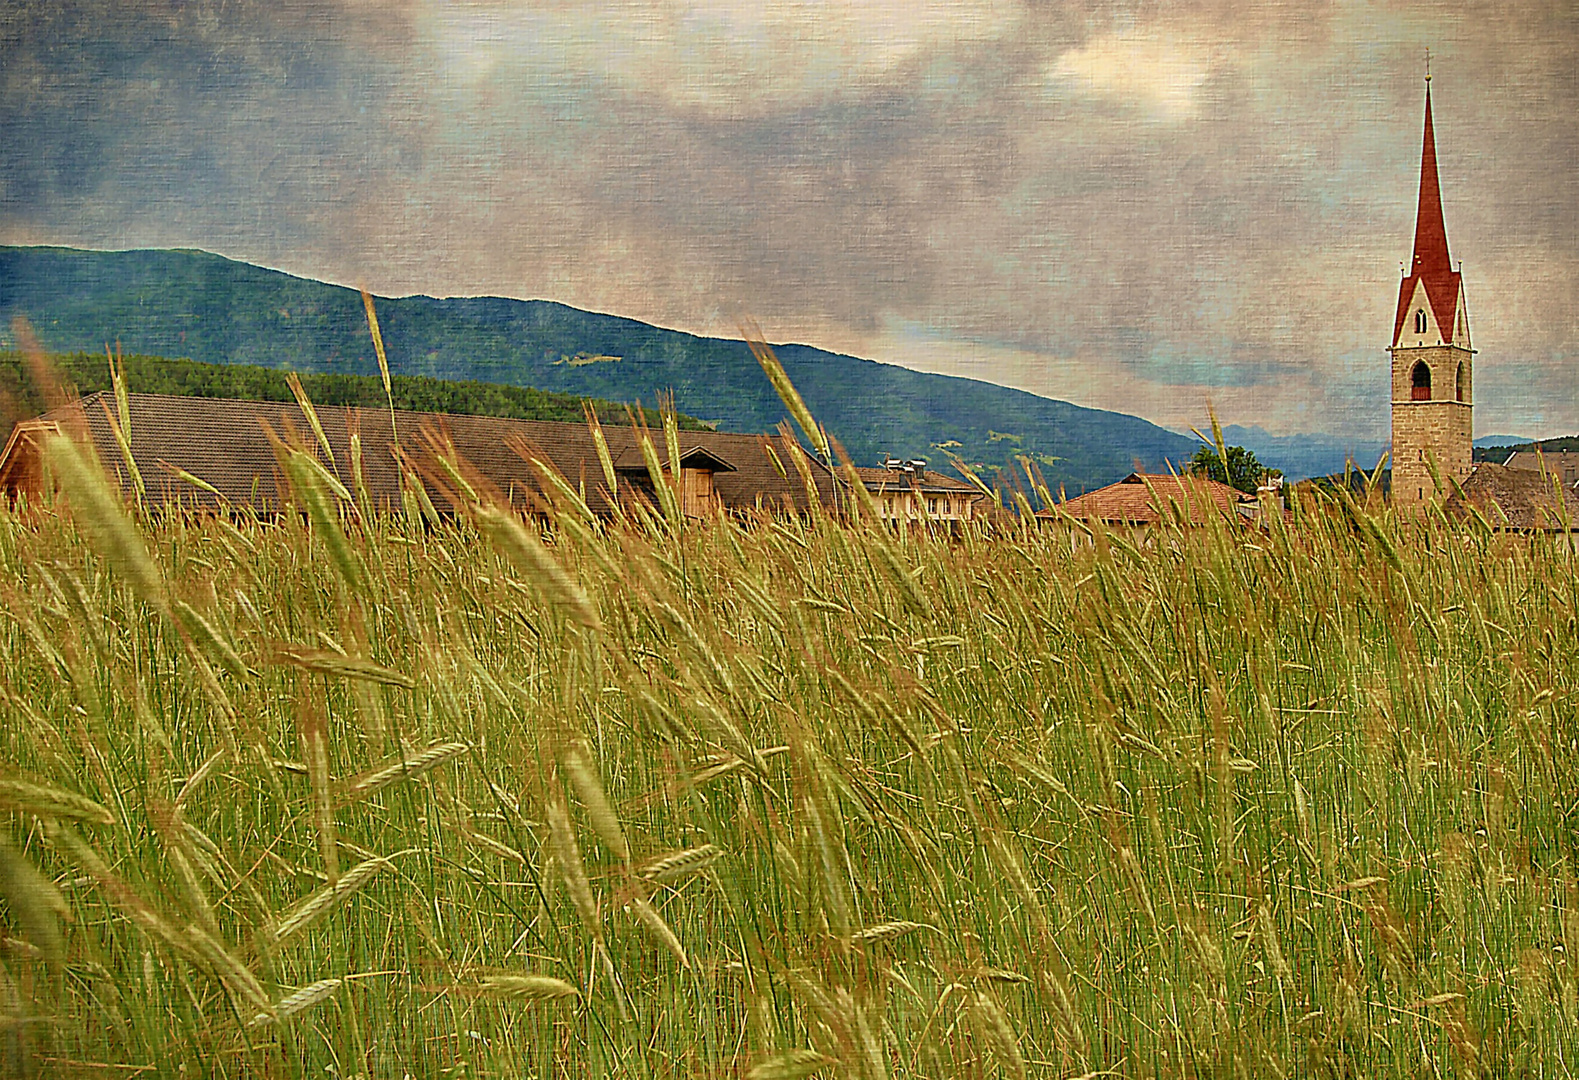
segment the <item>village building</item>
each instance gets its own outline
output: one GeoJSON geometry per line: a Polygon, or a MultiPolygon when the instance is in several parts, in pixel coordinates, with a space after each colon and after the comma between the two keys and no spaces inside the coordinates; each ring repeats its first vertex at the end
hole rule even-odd
{"type": "Polygon", "coordinates": [[[1227,484],[1200,476],[1133,472],[1117,483],[1063,501],[1055,508],[1047,508],[1037,512],[1038,519],[1049,521],[1065,517],[1100,522],[1108,527],[1149,528],[1168,523],[1195,528],[1214,520],[1237,524],[1252,522],[1259,516],[1260,504],[1257,499],[1227,484]]]}
{"type": "Polygon", "coordinates": [[[1394,506],[1417,507],[1436,497],[1438,486],[1433,467],[1445,491],[1469,478],[1472,467],[1473,353],[1461,274],[1450,260],[1438,175],[1428,74],[1416,227],[1412,257],[1400,285],[1391,347],[1391,498],[1394,506]]]}
{"type": "MultiPolygon", "coordinates": [[[[544,481],[533,459],[552,467],[575,488],[593,512],[606,517],[633,500],[658,501],[637,431],[623,424],[601,428],[616,477],[612,493],[589,425],[451,414],[315,406],[329,454],[323,453],[307,416],[297,404],[133,393],[128,396],[131,453],[149,505],[196,509],[245,508],[264,515],[279,511],[286,500],[269,432],[294,438],[329,464],[348,488],[353,487],[351,436],[359,434],[363,487],[375,510],[400,509],[404,480],[419,479],[430,501],[442,512],[450,509],[442,473],[430,467],[430,437],[446,443],[512,505],[533,506],[544,493],[544,481]]],[[[805,514],[813,489],[819,504],[832,511],[848,498],[844,478],[794,442],[778,436],[681,430],[678,450],[679,478],[668,480],[688,518],[758,509],[805,514]]],[[[99,393],[17,425],[0,456],[0,494],[36,500],[42,492],[41,435],[65,431],[83,433],[112,477],[129,493],[134,483],[111,421],[119,413],[112,393],[99,393]]],[[[890,461],[884,467],[857,469],[888,523],[959,525],[976,519],[984,496],[972,485],[927,469],[924,460],[890,461]]],[[[673,467],[662,429],[650,433],[663,476],[673,467]]]]}
{"type": "MultiPolygon", "coordinates": [[[[446,442],[511,504],[530,508],[543,493],[545,481],[531,462],[534,458],[555,469],[598,515],[613,515],[616,504],[641,499],[656,505],[655,491],[637,431],[623,424],[602,427],[616,476],[612,493],[589,425],[476,416],[319,406],[315,408],[332,461],[325,461],[349,488],[353,487],[351,435],[360,434],[362,485],[375,510],[400,509],[404,482],[418,476],[437,509],[450,509],[441,478],[429,465],[429,436],[446,442]]],[[[297,404],[132,393],[128,395],[131,457],[145,485],[147,504],[198,509],[243,508],[265,514],[280,511],[286,500],[269,433],[294,432],[298,443],[324,458],[309,419],[297,404]]],[[[752,434],[680,431],[678,494],[682,512],[695,517],[757,509],[803,513],[809,509],[812,489],[821,504],[834,508],[840,495],[834,474],[791,440],[752,434]]],[[[0,493],[37,499],[44,479],[40,453],[42,434],[64,431],[82,433],[124,492],[134,485],[110,418],[119,415],[113,394],[99,393],[17,425],[0,456],[0,493]]],[[[650,433],[664,475],[672,468],[664,433],[650,433]]]]}
{"type": "Polygon", "coordinates": [[[878,468],[856,468],[862,483],[872,495],[883,521],[904,525],[926,522],[948,524],[968,522],[977,519],[979,503],[985,498],[980,490],[969,484],[928,469],[925,459],[904,460],[889,458],[878,468]]]}
{"type": "Polygon", "coordinates": [[[1558,479],[1565,488],[1574,489],[1579,483],[1579,452],[1567,451],[1548,452],[1536,450],[1520,450],[1512,453],[1501,464],[1508,468],[1545,473],[1558,479]]]}
{"type": "Polygon", "coordinates": [[[1579,492],[1554,473],[1531,468],[1515,468],[1490,462],[1481,462],[1465,482],[1448,496],[1443,508],[1449,516],[1460,517],[1469,515],[1472,506],[1493,529],[1522,532],[1569,532],[1579,528],[1579,492]]]}

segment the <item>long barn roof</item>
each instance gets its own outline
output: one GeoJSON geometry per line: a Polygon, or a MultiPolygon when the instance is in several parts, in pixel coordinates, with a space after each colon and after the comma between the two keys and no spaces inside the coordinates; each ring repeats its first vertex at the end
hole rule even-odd
{"type": "MultiPolygon", "coordinates": [[[[361,409],[319,405],[315,409],[341,479],[350,488],[350,435],[360,432],[365,483],[374,505],[400,507],[400,469],[394,445],[412,466],[427,458],[425,432],[445,438],[486,480],[516,504],[530,504],[543,486],[528,458],[537,457],[553,465],[598,514],[612,512],[604,472],[588,425],[437,413],[361,409]]],[[[297,404],[133,393],[129,395],[131,450],[151,502],[217,508],[220,499],[176,475],[179,469],[213,486],[230,503],[269,512],[282,506],[280,478],[269,434],[295,432],[300,444],[323,456],[306,415],[297,404]]],[[[808,491],[792,455],[800,454],[825,505],[834,501],[834,480],[830,473],[795,444],[774,436],[684,430],[680,435],[681,459],[711,463],[716,493],[727,508],[807,509],[808,491]]],[[[117,411],[113,395],[100,392],[20,425],[0,461],[0,487],[14,488],[38,450],[28,434],[47,427],[84,428],[106,469],[127,489],[131,482],[108,416],[117,411]]],[[[612,457],[621,464],[641,458],[637,431],[627,426],[605,425],[602,429],[612,457]]],[[[645,478],[623,468],[619,472],[620,493],[642,486],[645,478]]],[[[669,459],[661,428],[650,433],[661,462],[669,459]]],[[[445,509],[438,487],[429,479],[426,487],[437,505],[445,509]]]]}

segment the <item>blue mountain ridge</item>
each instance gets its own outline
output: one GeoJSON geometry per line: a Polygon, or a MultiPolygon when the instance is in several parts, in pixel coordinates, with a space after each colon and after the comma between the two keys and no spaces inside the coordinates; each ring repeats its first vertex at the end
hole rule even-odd
{"type": "MultiPolygon", "coordinates": [[[[193,250],[95,251],[54,247],[0,247],[0,343],[12,348],[8,330],[13,315],[29,317],[45,347],[53,351],[98,351],[117,339],[128,352],[297,370],[376,374],[377,368],[358,292],[193,250]]],[[[743,341],[699,336],[542,300],[409,296],[375,301],[393,373],[501,383],[651,405],[671,390],[678,409],[732,431],[772,431],[787,414],[743,341]]],[[[1197,441],[1126,414],[1088,408],[970,379],[930,374],[792,343],[774,348],[814,415],[861,465],[887,454],[925,457],[943,467],[943,448],[990,470],[1031,462],[1053,490],[1084,491],[1117,480],[1134,468],[1180,467],[1195,451],[1197,441]]],[[[1262,460],[1276,465],[1282,452],[1268,452],[1262,460]]]]}
{"type": "Polygon", "coordinates": [[[1289,481],[1344,473],[1346,462],[1352,461],[1357,469],[1373,470],[1387,446],[1387,440],[1354,438],[1321,433],[1308,433],[1282,436],[1269,433],[1259,426],[1224,425],[1223,434],[1226,444],[1243,446],[1252,451],[1263,465],[1280,469],[1289,481]]]}

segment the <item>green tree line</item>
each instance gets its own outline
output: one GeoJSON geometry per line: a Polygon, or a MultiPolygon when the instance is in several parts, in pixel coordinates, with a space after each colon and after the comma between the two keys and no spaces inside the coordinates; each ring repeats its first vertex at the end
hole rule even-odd
{"type": "Polygon", "coordinates": [[[1258,487],[1267,476],[1282,476],[1280,470],[1268,469],[1259,462],[1253,451],[1238,445],[1227,446],[1221,454],[1216,447],[1207,445],[1199,448],[1189,464],[1189,473],[1229,485],[1248,494],[1255,494],[1258,487]]]}
{"type": "MultiPolygon", "coordinates": [[[[572,394],[473,381],[454,381],[421,376],[394,376],[391,381],[392,398],[397,409],[583,423],[582,398],[572,394]]],[[[215,364],[134,354],[123,358],[123,369],[131,392],[289,402],[293,399],[285,371],[250,365],[215,364]]],[[[0,353],[0,428],[8,435],[16,422],[41,414],[47,407],[42,390],[36,386],[26,359],[17,351],[0,353]]],[[[333,373],[300,373],[303,386],[315,404],[387,409],[388,403],[380,377],[333,373]]],[[[50,358],[60,377],[83,395],[111,389],[109,365],[106,356],[75,352],[50,358]]],[[[592,399],[601,422],[627,423],[626,407],[622,404],[592,399]]],[[[683,414],[677,419],[682,430],[702,430],[706,424],[683,414]]],[[[641,410],[646,423],[658,424],[660,416],[652,409],[641,410]]]]}

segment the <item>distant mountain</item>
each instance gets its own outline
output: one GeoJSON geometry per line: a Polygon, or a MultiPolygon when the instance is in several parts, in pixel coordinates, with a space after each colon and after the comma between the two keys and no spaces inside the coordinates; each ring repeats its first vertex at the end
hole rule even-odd
{"type": "MultiPolygon", "coordinates": [[[[1232,445],[1241,445],[1253,451],[1262,464],[1281,469],[1289,480],[1340,476],[1344,473],[1346,461],[1352,460],[1357,470],[1373,471],[1388,443],[1381,439],[1351,439],[1325,434],[1304,434],[1289,436],[1274,436],[1257,426],[1228,425],[1223,428],[1225,443],[1232,445]]],[[[1514,435],[1490,435],[1476,438],[1473,443],[1475,461],[1486,460],[1488,448],[1509,449],[1534,447],[1531,439],[1514,435]]],[[[1579,438],[1547,440],[1542,446],[1548,450],[1579,448],[1579,438]]]]}
{"type": "Polygon", "coordinates": [[[1387,444],[1385,440],[1354,439],[1326,434],[1303,434],[1287,436],[1274,436],[1258,426],[1227,425],[1223,429],[1224,442],[1230,445],[1241,445],[1252,451],[1263,465],[1281,470],[1289,481],[1344,473],[1346,461],[1352,459],[1357,468],[1373,471],[1387,444]]]}
{"type": "Polygon", "coordinates": [[[1499,436],[1475,440],[1473,455],[1475,461],[1489,460],[1501,464],[1515,451],[1540,451],[1544,453],[1579,453],[1579,435],[1570,435],[1550,438],[1538,441],[1499,436]]]}
{"type": "MultiPolygon", "coordinates": [[[[119,338],[127,352],[308,371],[372,374],[377,368],[359,296],[352,290],[292,276],[198,251],[103,252],[41,247],[0,247],[0,345],[14,347],[8,328],[13,314],[28,315],[47,349],[60,352],[97,351],[119,338]]],[[[772,431],[787,413],[742,341],[701,337],[549,302],[490,298],[437,299],[417,296],[377,301],[392,371],[401,374],[484,381],[651,405],[661,392],[673,391],[677,409],[734,431],[772,431]]],[[[1180,464],[1194,452],[1195,441],[1129,415],[1086,408],[973,380],[929,374],[790,343],[775,350],[818,420],[864,465],[886,454],[924,457],[944,465],[943,448],[994,469],[1029,458],[1052,487],[1077,492],[1115,481],[1135,467],[1158,468],[1168,459],[1180,464]]]]}

